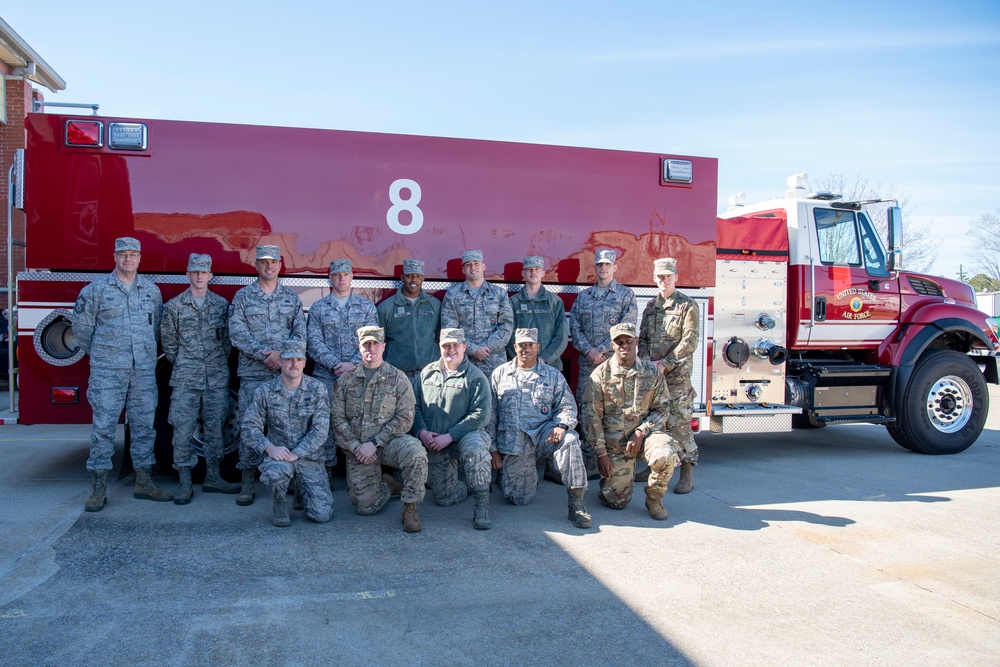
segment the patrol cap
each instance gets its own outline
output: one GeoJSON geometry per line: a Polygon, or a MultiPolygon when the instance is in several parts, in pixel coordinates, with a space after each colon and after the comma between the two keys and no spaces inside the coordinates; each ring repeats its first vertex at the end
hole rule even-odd
{"type": "Polygon", "coordinates": [[[654,269],[653,271],[654,275],[676,275],[676,259],[672,258],[662,258],[654,261],[654,269]]]}
{"type": "Polygon", "coordinates": [[[515,344],[526,342],[538,343],[538,328],[517,328],[515,334],[515,344]]]}
{"type": "Polygon", "coordinates": [[[141,245],[138,239],[131,237],[120,237],[115,240],[115,252],[132,251],[141,252],[141,245]]]}
{"type": "Polygon", "coordinates": [[[256,260],[269,259],[280,261],[281,257],[279,247],[275,245],[260,245],[256,247],[256,260]]]}
{"type": "Polygon", "coordinates": [[[198,271],[207,272],[211,272],[212,260],[211,256],[206,254],[191,253],[189,257],[187,268],[187,272],[193,272],[198,271]]]}
{"type": "Polygon", "coordinates": [[[329,267],[329,273],[351,273],[353,272],[351,259],[341,258],[330,262],[329,267]]]}
{"type": "Polygon", "coordinates": [[[523,269],[538,267],[536,268],[544,268],[544,259],[540,256],[525,256],[523,259],[523,269]]]}
{"type": "Polygon", "coordinates": [[[483,252],[480,250],[468,250],[463,252],[461,257],[463,265],[469,262],[476,261],[483,262],[483,252]]]}
{"type": "Polygon", "coordinates": [[[402,265],[402,275],[415,274],[424,275],[425,271],[425,264],[423,261],[414,259],[404,259],[402,265]]]}
{"type": "Polygon", "coordinates": [[[368,341],[373,341],[377,343],[384,343],[385,339],[383,328],[376,326],[366,326],[358,328],[356,332],[358,337],[359,343],[364,343],[368,341]]]}
{"type": "Polygon", "coordinates": [[[465,337],[464,330],[460,328],[444,328],[440,330],[439,340],[439,344],[450,343],[457,343],[462,344],[466,342],[465,337]]]}
{"type": "Polygon", "coordinates": [[[606,249],[597,251],[595,255],[595,264],[604,263],[608,263],[615,264],[617,255],[615,250],[606,249]]]}
{"type": "Polygon", "coordinates": [[[280,354],[280,358],[285,359],[295,358],[306,359],[306,342],[297,340],[286,340],[281,343],[280,354]]]}
{"type": "Polygon", "coordinates": [[[615,325],[610,328],[610,337],[612,341],[621,336],[628,336],[632,338],[637,338],[636,328],[634,324],[626,322],[627,323],[620,323],[615,325]]]}

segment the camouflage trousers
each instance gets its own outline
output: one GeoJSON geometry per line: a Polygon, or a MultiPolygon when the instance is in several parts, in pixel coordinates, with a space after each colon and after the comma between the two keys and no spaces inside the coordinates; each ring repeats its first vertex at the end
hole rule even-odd
{"type": "MultiPolygon", "coordinates": [[[[323,447],[323,455],[324,465],[331,467],[336,466],[338,459],[338,448],[336,444],[333,424],[331,420],[327,439],[323,447]]],[[[333,393],[333,389],[336,379],[322,377],[317,379],[321,380],[326,388],[329,396],[332,400],[333,393]]]]}
{"type": "MultiPolygon", "coordinates": [[[[660,499],[665,495],[668,483],[675,468],[679,463],[676,451],[677,445],[675,440],[669,435],[662,433],[653,433],[645,439],[638,457],[647,462],[651,471],[646,492],[649,497],[660,499]]],[[[626,455],[622,452],[607,452],[614,467],[611,477],[600,480],[599,498],[603,504],[614,509],[624,509],[632,499],[635,476],[636,457],[626,455]]]]}
{"type": "Polygon", "coordinates": [[[397,468],[401,473],[404,485],[401,494],[401,502],[406,503],[417,503],[423,500],[428,472],[428,467],[426,451],[422,443],[415,437],[408,435],[398,435],[393,438],[383,447],[378,449],[378,460],[371,464],[361,464],[353,453],[346,453],[346,471],[349,500],[360,515],[375,515],[390,499],[390,492],[387,485],[381,481],[381,464],[397,468]]]}
{"type": "Polygon", "coordinates": [[[485,431],[477,430],[469,433],[460,440],[437,452],[427,451],[428,469],[428,481],[433,492],[435,503],[441,506],[449,506],[460,502],[465,499],[470,488],[474,491],[487,490],[492,477],[489,435],[485,431]],[[465,482],[459,479],[459,466],[460,462],[464,474],[465,482]]]}
{"type": "Polygon", "coordinates": [[[154,369],[109,370],[92,367],[87,392],[87,397],[93,412],[90,453],[87,463],[88,471],[111,470],[116,429],[121,413],[125,409],[131,437],[131,457],[135,468],[150,468],[155,462],[154,452],[155,432],[153,424],[157,400],[157,390],[154,369]]]}
{"type": "MultiPolygon", "coordinates": [[[[590,375],[596,367],[588,364],[581,361],[578,368],[578,378],[576,394],[576,398],[580,414],[584,415],[585,398],[589,383],[590,375]]],[[[595,450],[589,441],[585,430],[586,426],[585,420],[581,418],[578,428],[580,435],[580,445],[583,453],[586,470],[589,472],[593,472],[597,470],[597,456],[595,450]]],[[[580,360],[586,359],[582,354],[580,360]]]]}
{"type": "Polygon", "coordinates": [[[296,479],[301,492],[307,518],[319,523],[327,522],[331,519],[333,511],[333,498],[325,468],[322,463],[302,459],[292,462],[274,460],[265,455],[259,467],[261,481],[272,489],[285,493],[292,479],[296,479]]]}
{"type": "MultiPolygon", "coordinates": [[[[259,386],[273,378],[241,378],[238,396],[239,416],[239,421],[241,425],[245,407],[251,403],[254,392],[259,386]]],[[[238,469],[242,470],[258,468],[263,459],[263,455],[247,445],[241,437],[239,445],[239,458],[238,469]]]]}
{"type": "Polygon", "coordinates": [[[173,429],[174,468],[193,467],[197,464],[193,441],[200,415],[202,419],[204,436],[203,449],[206,458],[221,459],[224,454],[222,430],[229,413],[229,387],[209,389],[193,389],[182,387],[173,387],[168,419],[173,429]]]}
{"type": "Polygon", "coordinates": [[[670,434],[677,442],[679,446],[677,450],[682,462],[697,465],[699,456],[698,448],[694,438],[690,423],[693,415],[693,405],[696,394],[688,376],[675,379],[667,376],[667,385],[670,396],[670,410],[668,418],[668,430],[670,434]]]}
{"type": "Polygon", "coordinates": [[[504,455],[500,474],[502,490],[505,498],[514,505],[525,505],[531,502],[536,492],[538,480],[538,462],[542,459],[550,460],[560,475],[566,487],[570,489],[584,488],[588,486],[586,470],[578,436],[574,431],[567,431],[561,441],[557,443],[548,442],[549,431],[541,436],[538,445],[534,445],[529,439],[525,438],[525,453],[518,455],[504,455]]]}

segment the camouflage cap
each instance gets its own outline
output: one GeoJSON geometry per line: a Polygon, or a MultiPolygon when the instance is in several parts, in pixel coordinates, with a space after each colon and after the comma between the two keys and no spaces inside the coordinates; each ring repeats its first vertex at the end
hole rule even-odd
{"type": "Polygon", "coordinates": [[[467,250],[462,253],[461,257],[463,265],[469,262],[475,261],[484,262],[482,250],[467,250]]]}
{"type": "Polygon", "coordinates": [[[634,324],[628,322],[617,324],[610,328],[610,337],[612,341],[619,337],[624,335],[633,338],[638,338],[636,328],[634,324]]]}
{"type": "Polygon", "coordinates": [[[654,269],[653,271],[654,275],[676,275],[676,259],[672,258],[662,258],[654,261],[654,269]]]}
{"type": "Polygon", "coordinates": [[[306,359],[306,342],[298,340],[286,340],[281,343],[280,354],[280,358],[285,359],[295,358],[306,359]]]}
{"type": "Polygon", "coordinates": [[[616,251],[607,249],[597,251],[595,255],[595,264],[604,263],[609,263],[614,264],[616,261],[616,251]]]}
{"type": "Polygon", "coordinates": [[[280,261],[281,258],[279,246],[274,245],[260,245],[256,247],[256,260],[269,259],[280,261]]]}
{"type": "Polygon", "coordinates": [[[141,245],[138,239],[131,237],[120,237],[115,240],[115,252],[132,251],[141,252],[141,245]]]}
{"type": "Polygon", "coordinates": [[[202,271],[203,272],[211,272],[212,260],[212,256],[205,254],[191,253],[189,257],[187,268],[188,272],[202,271]]]}
{"type": "Polygon", "coordinates": [[[464,330],[460,328],[444,328],[440,330],[439,340],[439,344],[450,343],[465,343],[465,337],[464,330]]]}
{"type": "Polygon", "coordinates": [[[329,273],[352,273],[353,271],[351,259],[341,258],[330,262],[329,267],[329,273]]]}
{"type": "Polygon", "coordinates": [[[364,326],[357,329],[357,334],[360,345],[368,341],[373,341],[377,343],[384,343],[385,341],[384,329],[377,326],[364,326]]]}
{"type": "Polygon", "coordinates": [[[425,264],[422,260],[408,259],[404,259],[402,265],[402,275],[415,274],[424,275],[425,271],[425,264]]]}
{"type": "Polygon", "coordinates": [[[525,256],[523,259],[523,269],[538,267],[536,268],[544,268],[544,259],[540,256],[525,256]]]}
{"type": "Polygon", "coordinates": [[[518,328],[515,332],[515,344],[526,342],[538,343],[538,328],[518,328]]]}

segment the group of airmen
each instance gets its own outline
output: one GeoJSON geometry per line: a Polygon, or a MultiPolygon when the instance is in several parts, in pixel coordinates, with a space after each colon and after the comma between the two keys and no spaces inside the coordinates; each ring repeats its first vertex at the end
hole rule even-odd
{"type": "Polygon", "coordinates": [[[289,504],[314,522],[328,522],[333,515],[332,474],[340,449],[345,457],[349,501],[360,515],[375,515],[397,494],[403,505],[401,521],[406,533],[423,530],[417,507],[429,487],[437,505],[449,506],[474,496],[473,527],[490,529],[490,491],[495,482],[511,505],[530,504],[538,486],[538,464],[546,463],[545,476],[567,487],[569,520],[580,529],[593,525],[583,499],[589,480],[600,479],[599,501],[618,510],[631,503],[638,459],[648,465],[645,504],[652,519],[665,520],[664,496],[676,465],[682,469],[674,493],[689,493],[698,454],[690,423],[695,393],[691,385],[692,359],[698,342],[699,310],[693,299],[676,290],[677,268],[674,258],[656,259],[653,271],[659,295],[647,303],[637,327],[638,309],[633,291],[615,281],[616,252],[602,249],[595,254],[596,284],[578,294],[567,322],[563,300],[543,285],[544,258],[529,255],[523,259],[524,287],[514,295],[486,280],[483,252],[474,249],[461,253],[464,281],[449,287],[442,301],[423,290],[424,262],[403,259],[401,284],[395,295],[377,305],[352,291],[352,262],[340,258],[329,265],[330,294],[313,304],[306,318],[298,295],[279,281],[281,258],[277,245],[256,246],[257,279],[237,292],[231,304],[210,290],[212,257],[191,253],[187,267],[188,289],[164,305],[157,285],[138,273],[142,247],[137,239],[126,237],[115,240],[115,270],[82,289],[71,322],[79,345],[90,357],[91,373],[87,395],[94,413],[88,469],[92,477],[86,512],[103,509],[117,423],[124,408],[131,428],[131,451],[136,474],[134,498],[189,504],[193,495],[191,471],[198,459],[191,443],[201,421],[206,469],[202,492],[234,494],[240,507],[254,502],[257,474],[272,494],[274,526],[290,526],[289,504]],[[173,366],[169,415],[180,487],[173,495],[152,481],[157,343],[173,366]],[[229,409],[229,355],[234,346],[238,351],[241,483],[231,483],[222,478],[223,428],[229,409]],[[571,336],[579,355],[579,379],[575,397],[563,374],[561,357],[571,336]],[[304,374],[307,357],[314,361],[312,377],[304,374]]]}

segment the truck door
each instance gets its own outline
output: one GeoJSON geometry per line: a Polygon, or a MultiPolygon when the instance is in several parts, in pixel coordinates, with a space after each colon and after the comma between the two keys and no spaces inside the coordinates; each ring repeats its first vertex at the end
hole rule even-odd
{"type": "Polygon", "coordinates": [[[813,263],[811,268],[815,285],[811,326],[807,346],[811,348],[836,349],[847,348],[875,348],[897,328],[900,310],[899,281],[892,280],[886,264],[886,252],[868,215],[862,210],[814,207],[812,213],[813,231],[811,238],[813,263]]]}

